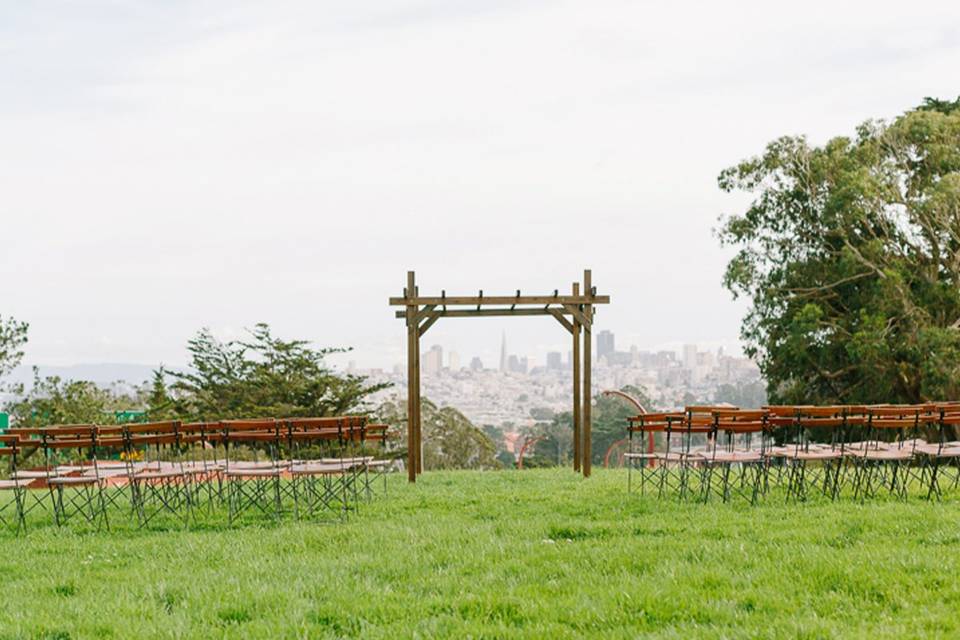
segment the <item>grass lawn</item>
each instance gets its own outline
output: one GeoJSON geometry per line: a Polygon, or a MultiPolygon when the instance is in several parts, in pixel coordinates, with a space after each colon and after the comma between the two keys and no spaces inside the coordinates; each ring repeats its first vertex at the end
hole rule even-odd
{"type": "Polygon", "coordinates": [[[428,472],[415,487],[394,475],[388,496],[370,503],[343,525],[297,524],[140,532],[117,526],[109,534],[35,527],[25,536],[1,535],[0,546],[0,638],[151,638],[484,637],[488,638],[637,637],[699,638],[950,637],[960,636],[960,501],[952,497],[937,505],[914,498],[905,503],[880,499],[865,504],[816,502],[787,506],[773,497],[760,506],[679,504],[625,495],[626,472],[600,470],[588,481],[567,470],[532,470],[520,472],[428,472]]]}

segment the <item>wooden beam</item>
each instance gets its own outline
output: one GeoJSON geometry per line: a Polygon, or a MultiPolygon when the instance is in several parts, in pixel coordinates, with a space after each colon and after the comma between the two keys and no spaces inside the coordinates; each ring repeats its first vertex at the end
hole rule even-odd
{"type": "MultiPolygon", "coordinates": [[[[592,322],[584,323],[583,340],[584,338],[583,353],[583,413],[582,420],[583,444],[582,448],[583,458],[582,466],[584,478],[590,477],[591,473],[592,439],[591,411],[592,393],[591,367],[592,345],[592,322]]],[[[587,269],[584,273],[584,292],[589,293],[592,288],[592,277],[591,270],[587,269]]],[[[587,319],[592,320],[593,316],[592,306],[588,304],[584,306],[583,312],[587,319]]]]}
{"type": "Polygon", "coordinates": [[[426,305],[416,313],[416,317],[415,319],[417,324],[431,313],[435,309],[437,305],[426,305]]]}
{"type": "Polygon", "coordinates": [[[574,325],[568,320],[564,317],[560,310],[554,309],[550,309],[551,315],[553,315],[560,323],[565,328],[572,334],[574,330],[574,325]]]}
{"type": "Polygon", "coordinates": [[[419,337],[422,337],[431,326],[440,318],[441,312],[434,312],[429,313],[426,321],[419,325],[418,332],[419,337]]]}
{"type": "Polygon", "coordinates": [[[591,324],[589,316],[576,306],[574,305],[564,305],[564,310],[575,318],[581,325],[586,326],[591,324]]]}
{"type": "MultiPolygon", "coordinates": [[[[570,311],[564,308],[553,307],[549,308],[538,307],[532,308],[511,309],[507,308],[487,309],[454,309],[433,311],[441,317],[457,318],[468,317],[518,316],[530,316],[553,315],[552,310],[556,310],[562,314],[570,315],[570,311]]],[[[406,318],[406,312],[402,311],[397,311],[394,315],[398,318],[406,318]]]]}
{"type": "Polygon", "coordinates": [[[479,304],[486,305],[559,304],[608,304],[611,296],[605,295],[564,296],[542,295],[533,296],[498,296],[416,297],[412,300],[401,297],[389,297],[389,305],[394,306],[406,306],[410,304],[419,305],[475,306],[479,304]]]}
{"type": "MultiPolygon", "coordinates": [[[[575,472],[579,472],[581,467],[581,397],[582,393],[581,386],[580,351],[580,337],[581,333],[580,324],[574,316],[572,335],[573,339],[572,362],[573,388],[573,446],[574,468],[575,472]]],[[[572,290],[574,295],[578,295],[579,283],[573,283],[572,290]]]]}

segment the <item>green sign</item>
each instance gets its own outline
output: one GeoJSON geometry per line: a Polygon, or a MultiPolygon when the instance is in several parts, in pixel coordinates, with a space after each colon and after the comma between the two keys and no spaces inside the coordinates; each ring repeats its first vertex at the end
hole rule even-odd
{"type": "Polygon", "coordinates": [[[126,411],[115,411],[115,418],[117,423],[121,424],[139,421],[146,416],[144,411],[136,411],[128,410],[126,411]]]}
{"type": "Polygon", "coordinates": [[[0,412],[0,432],[5,431],[9,426],[9,414],[2,412],[0,412]]]}

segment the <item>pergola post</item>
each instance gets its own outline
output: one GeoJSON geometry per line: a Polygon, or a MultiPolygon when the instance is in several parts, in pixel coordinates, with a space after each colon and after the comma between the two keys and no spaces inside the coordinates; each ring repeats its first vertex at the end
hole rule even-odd
{"type": "MultiPolygon", "coordinates": [[[[584,325],[583,336],[584,341],[583,350],[583,400],[582,431],[583,437],[582,452],[583,456],[582,469],[584,477],[589,477],[591,473],[592,440],[591,435],[591,387],[592,326],[593,312],[591,303],[583,306],[584,315],[587,321],[584,325]]],[[[584,270],[584,295],[591,298],[593,294],[592,288],[591,270],[584,270]]]]}
{"type": "MultiPolygon", "coordinates": [[[[581,468],[581,383],[580,348],[581,326],[578,320],[574,316],[572,334],[573,344],[571,360],[573,383],[573,464],[575,472],[579,472],[581,468]]],[[[572,296],[579,296],[579,283],[572,283],[572,296]]]]}
{"type": "MultiPolygon", "coordinates": [[[[416,398],[418,394],[416,387],[418,380],[416,373],[418,346],[417,306],[408,303],[406,307],[406,315],[408,338],[408,400],[407,413],[408,425],[407,432],[408,448],[407,463],[408,479],[411,483],[416,481],[417,469],[417,462],[415,454],[417,447],[417,424],[419,411],[416,398]]],[[[407,271],[407,286],[404,292],[406,298],[411,302],[415,297],[415,275],[413,271],[407,271]]]]}
{"type": "Polygon", "coordinates": [[[423,470],[422,431],[420,364],[421,355],[420,350],[420,340],[419,317],[418,315],[414,354],[415,359],[414,372],[415,404],[416,409],[415,416],[415,446],[414,451],[416,467],[416,474],[420,475],[423,470]]]}

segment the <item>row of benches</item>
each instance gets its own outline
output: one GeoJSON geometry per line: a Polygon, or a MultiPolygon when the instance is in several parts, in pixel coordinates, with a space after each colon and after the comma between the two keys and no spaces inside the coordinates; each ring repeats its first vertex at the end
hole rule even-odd
{"type": "Polygon", "coordinates": [[[389,432],[387,425],[371,423],[363,416],[344,416],[199,422],[165,421],[119,425],[59,425],[37,428],[13,428],[0,435],[0,457],[9,460],[9,479],[0,480],[0,488],[13,498],[0,505],[0,522],[14,521],[18,529],[25,527],[27,514],[39,507],[50,511],[57,526],[79,517],[99,527],[109,526],[108,511],[111,506],[127,505],[141,527],[165,512],[188,524],[203,510],[226,504],[230,523],[250,509],[278,518],[290,510],[298,517],[328,514],[341,518],[360,497],[372,495],[374,485],[370,477],[382,475],[392,463],[383,457],[389,432]],[[39,465],[30,461],[38,452],[42,457],[39,465]],[[13,510],[14,518],[4,517],[13,510]]]}
{"type": "Polygon", "coordinates": [[[651,486],[660,497],[669,493],[708,501],[714,495],[726,501],[738,493],[754,502],[767,494],[772,484],[783,483],[788,498],[804,499],[816,491],[835,500],[846,487],[860,500],[884,492],[906,497],[912,485],[921,487],[927,497],[941,497],[944,483],[955,488],[960,480],[960,440],[955,440],[960,424],[960,403],[946,402],[909,405],[781,405],[745,410],[728,406],[690,406],[681,411],[642,414],[628,418],[629,450],[624,457],[631,471],[627,490],[632,490],[632,471],[639,471],[641,492],[651,486]],[[654,438],[661,440],[660,451],[648,446],[654,438]],[[942,482],[944,474],[951,474],[949,483],[942,482]]]}

